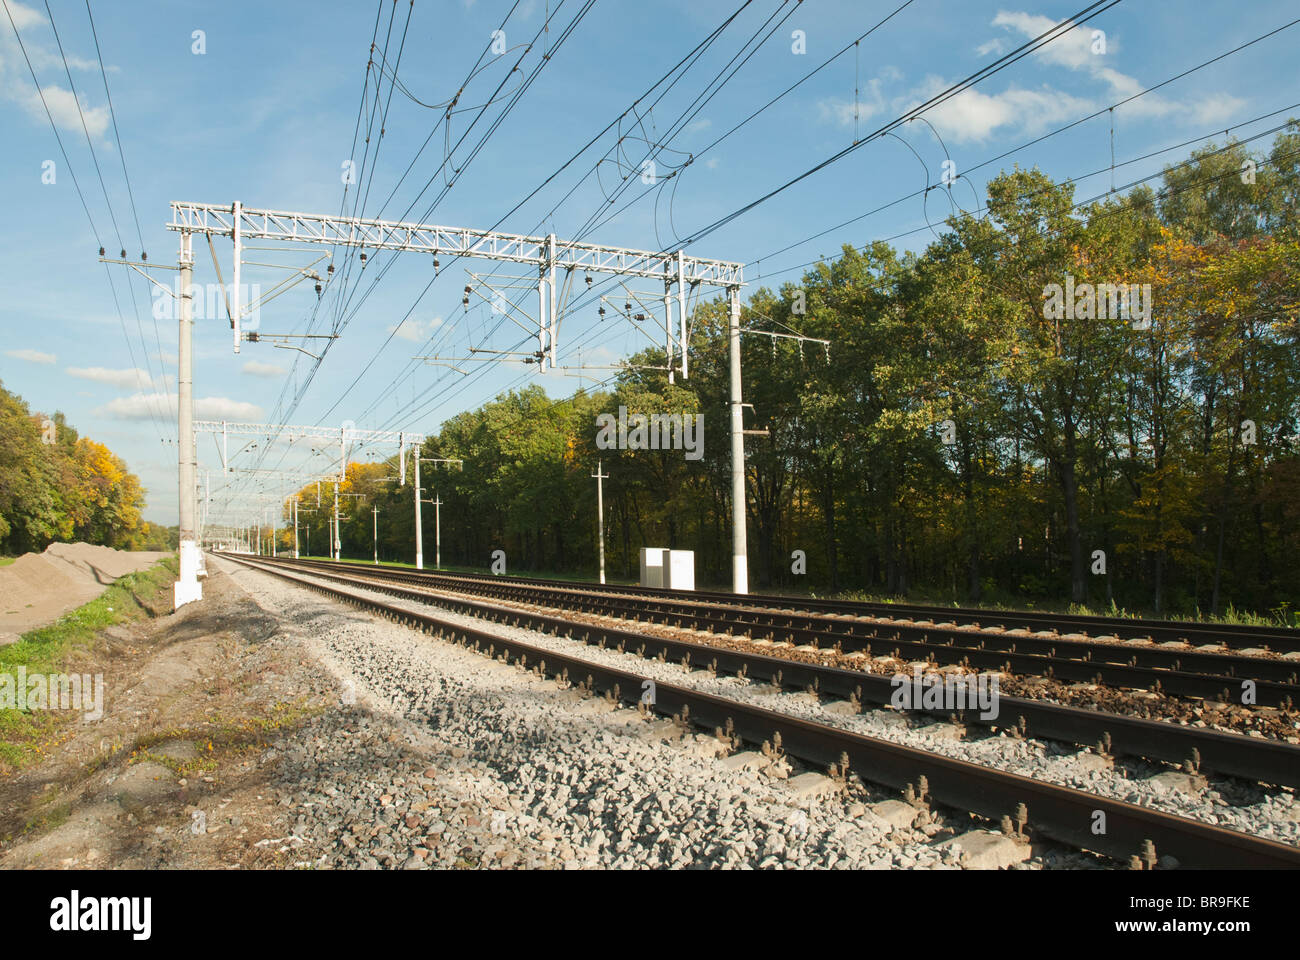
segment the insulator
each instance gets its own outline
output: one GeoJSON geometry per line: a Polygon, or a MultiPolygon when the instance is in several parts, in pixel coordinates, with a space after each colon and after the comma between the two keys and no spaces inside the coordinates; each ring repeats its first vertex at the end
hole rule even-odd
{"type": "Polygon", "coordinates": [[[467,307],[469,303],[469,297],[465,296],[462,301],[463,305],[467,307]]]}
{"type": "Polygon", "coordinates": [[[315,291],[319,297],[321,295],[323,288],[321,283],[315,283],[315,291]]]}
{"type": "Polygon", "coordinates": [[[327,268],[327,275],[331,275],[335,272],[335,268],[333,264],[329,264],[327,268]]]}
{"type": "Polygon", "coordinates": [[[360,260],[363,264],[365,263],[367,259],[367,255],[363,252],[360,255],[360,260]]]}
{"type": "Polygon", "coordinates": [[[633,319],[637,321],[645,321],[645,315],[639,313],[634,315],[633,319]]]}
{"type": "Polygon", "coordinates": [[[468,296],[472,291],[472,287],[468,285],[464,288],[464,293],[468,296]]]}
{"type": "Polygon", "coordinates": [[[593,281],[591,276],[588,274],[585,278],[585,282],[588,287],[592,286],[593,281]]]}
{"type": "Polygon", "coordinates": [[[147,262],[147,253],[143,251],[142,250],[141,257],[142,262],[147,262]]]}
{"type": "Polygon", "coordinates": [[[122,249],[120,253],[120,257],[121,259],[125,259],[126,257],[126,253],[125,249],[122,249]]]}
{"type": "Polygon", "coordinates": [[[438,270],[440,266],[440,262],[438,258],[434,256],[433,263],[434,271],[438,270]]]}
{"type": "Polygon", "coordinates": [[[99,249],[99,254],[101,257],[105,255],[105,249],[102,245],[99,249]]]}
{"type": "Polygon", "coordinates": [[[605,309],[602,305],[599,309],[599,316],[603,319],[607,313],[605,309]]]}
{"type": "Polygon", "coordinates": [[[625,312],[631,313],[630,312],[631,310],[631,306],[630,302],[625,302],[625,312]]]}

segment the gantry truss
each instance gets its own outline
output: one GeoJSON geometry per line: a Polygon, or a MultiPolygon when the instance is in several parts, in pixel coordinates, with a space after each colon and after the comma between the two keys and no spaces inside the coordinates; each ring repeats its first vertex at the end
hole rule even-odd
{"type": "Polygon", "coordinates": [[[478,258],[548,267],[568,268],[646,278],[682,280],[686,283],[726,287],[743,284],[743,263],[698,258],[681,252],[651,252],[619,247],[557,240],[555,236],[533,237],[494,231],[352,217],[308,214],[189,202],[173,202],[170,230],[253,240],[298,242],[478,258]]]}

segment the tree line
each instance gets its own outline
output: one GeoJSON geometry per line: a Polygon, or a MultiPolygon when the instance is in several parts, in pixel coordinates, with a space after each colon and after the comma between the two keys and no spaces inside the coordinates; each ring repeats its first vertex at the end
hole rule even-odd
{"type": "Polygon", "coordinates": [[[140,518],[146,497],[138,478],[128,470],[127,465],[105,445],[79,435],[59,411],[50,416],[33,412],[23,399],[0,385],[0,553],[10,555],[42,550],[54,541],[80,541],[127,550],[163,550],[176,548],[176,529],[156,525],[140,518]]]}
{"type": "MultiPolygon", "coordinates": [[[[750,568],[755,585],[976,601],[1112,604],[1170,615],[1238,609],[1285,611],[1300,595],[1300,293],[1295,266],[1300,260],[1300,130],[1294,120],[1261,155],[1239,143],[1211,144],[1165,170],[1158,185],[1081,202],[1074,184],[1055,182],[1037,170],[1006,170],[988,184],[985,208],[948,217],[920,254],[877,241],[820,262],[796,281],[754,290],[745,301],[742,327],[828,339],[830,348],[747,334],[742,343],[747,428],[770,432],[745,439],[750,568]]],[[[493,549],[506,551],[508,570],[595,573],[595,467],[604,462],[607,554],[611,576],[634,576],[641,545],[694,549],[701,582],[730,583],[727,305],[722,298],[697,305],[692,318],[690,379],[666,383],[663,350],[637,354],[610,388],[553,400],[534,385],[450,418],[424,446],[423,457],[462,459],[463,469],[426,466],[422,482],[441,499],[443,563],[486,566],[493,549]],[[635,414],[703,414],[703,457],[688,460],[680,450],[597,449],[597,418],[622,407],[635,414]]],[[[374,505],[378,506],[381,555],[410,561],[415,520],[411,489],[377,479],[397,474],[397,461],[350,467],[341,527],[345,554],[370,557],[374,505]]],[[[425,556],[432,558],[433,509],[425,507],[425,556]]],[[[322,515],[312,515],[312,544],[326,544],[322,515]]]]}

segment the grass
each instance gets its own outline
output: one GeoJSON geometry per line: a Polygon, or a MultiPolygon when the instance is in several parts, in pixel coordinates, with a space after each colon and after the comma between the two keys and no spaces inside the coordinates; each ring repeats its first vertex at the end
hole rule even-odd
{"type": "Polygon", "coordinates": [[[0,557],[0,568],[14,563],[17,558],[15,557],[0,557]]]}
{"type": "MultiPolygon", "coordinates": [[[[141,600],[151,598],[174,580],[177,572],[177,560],[173,554],[148,569],[119,578],[96,599],[63,615],[52,624],[24,633],[16,643],[0,648],[0,671],[16,677],[17,667],[25,667],[28,673],[56,674],[64,672],[69,660],[79,651],[89,648],[100,631],[112,625],[145,619],[150,616],[149,607],[141,600]]],[[[8,767],[23,766],[37,761],[71,737],[73,728],[67,721],[75,712],[4,709],[0,711],[0,765],[8,767]]]]}
{"type": "Polygon", "coordinates": [[[1112,602],[1104,607],[1072,603],[1056,603],[1004,597],[975,603],[954,600],[950,597],[910,596],[904,599],[858,591],[842,591],[827,598],[882,604],[914,605],[984,610],[995,613],[1012,611],[1128,619],[1182,620],[1201,623],[1266,627],[1298,628],[1297,614],[1287,602],[1266,614],[1238,610],[1231,604],[1217,617],[1199,609],[1166,611],[1158,615],[1150,609],[1127,609],[1112,602]]]}

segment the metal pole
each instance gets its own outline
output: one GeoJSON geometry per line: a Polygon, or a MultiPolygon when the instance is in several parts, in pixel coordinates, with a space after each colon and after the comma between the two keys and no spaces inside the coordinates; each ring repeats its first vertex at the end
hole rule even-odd
{"type": "Polygon", "coordinates": [[[271,510],[272,526],[271,551],[273,557],[278,557],[278,526],[279,514],[274,508],[271,510]]]}
{"type": "Polygon", "coordinates": [[[423,570],[422,523],[421,491],[420,480],[420,447],[416,447],[413,464],[414,472],[415,527],[415,561],[417,570],[423,570]]]}
{"type": "Polygon", "coordinates": [[[436,569],[441,569],[440,554],[440,510],[441,502],[439,494],[435,491],[435,523],[436,527],[435,534],[435,563],[436,569]]]}
{"type": "Polygon", "coordinates": [[[374,518],[374,565],[378,565],[377,540],[377,506],[372,506],[372,510],[374,518]]]}
{"type": "Polygon", "coordinates": [[[202,586],[198,579],[201,557],[196,534],[196,455],[193,410],[192,293],[193,268],[192,233],[182,230],[178,262],[180,284],[178,334],[178,457],[179,572],[173,595],[175,608],[202,598],[202,586]]]}
{"type": "Polygon", "coordinates": [[[733,592],[745,595],[748,591],[745,469],[742,393],[740,324],[740,295],[738,285],[729,288],[730,309],[729,314],[729,350],[730,384],[733,553],[733,592]]]}
{"type": "Polygon", "coordinates": [[[296,494],[292,504],[293,521],[294,527],[294,559],[300,559],[298,532],[298,512],[297,508],[298,500],[296,494]]]}
{"type": "Polygon", "coordinates": [[[241,320],[242,305],[240,295],[240,287],[242,255],[241,219],[242,203],[236,200],[232,206],[232,234],[234,250],[233,265],[233,276],[231,300],[233,337],[233,353],[239,354],[242,335],[241,320]]]}
{"type": "Polygon", "coordinates": [[[552,233],[548,237],[549,287],[549,329],[550,365],[553,370],[557,364],[557,345],[558,335],[556,273],[556,235],[552,233]]]}
{"type": "Polygon", "coordinates": [[[605,566],[605,545],[603,523],[603,479],[608,478],[603,473],[602,461],[598,461],[598,472],[594,476],[598,481],[598,544],[599,566],[599,582],[604,585],[606,581],[605,566]]]}
{"type": "Polygon", "coordinates": [[[671,299],[671,281],[665,279],[663,302],[665,313],[666,352],[668,373],[668,380],[670,384],[675,383],[674,368],[672,300],[671,299]]]}
{"type": "Polygon", "coordinates": [[[338,509],[339,497],[339,485],[336,481],[334,485],[333,526],[333,560],[341,560],[341,540],[338,509]]]}
{"type": "Polygon", "coordinates": [[[677,265],[678,269],[677,292],[680,326],[681,364],[683,379],[689,379],[689,350],[686,303],[685,262],[684,251],[679,249],[677,253],[677,265]]]}
{"type": "Polygon", "coordinates": [[[539,369],[545,371],[545,361],[547,320],[546,316],[547,308],[547,295],[546,290],[545,267],[540,268],[538,284],[539,302],[539,369]]]}

